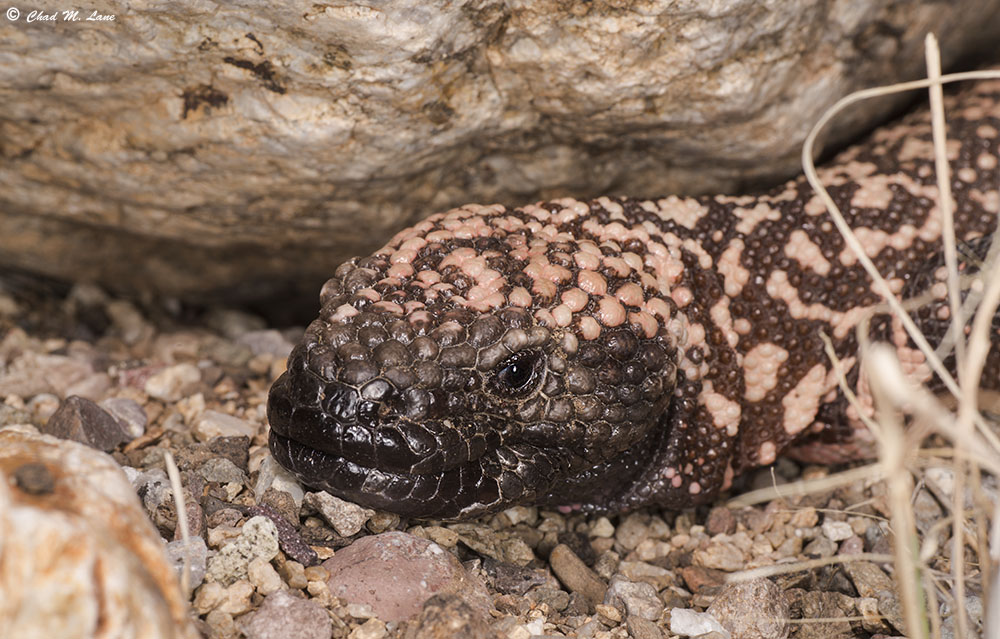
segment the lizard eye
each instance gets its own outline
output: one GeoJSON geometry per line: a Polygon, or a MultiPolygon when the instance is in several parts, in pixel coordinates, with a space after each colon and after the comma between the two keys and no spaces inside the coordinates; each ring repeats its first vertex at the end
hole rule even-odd
{"type": "Polygon", "coordinates": [[[530,389],[540,376],[538,372],[540,358],[537,353],[529,351],[515,353],[501,363],[495,378],[495,382],[499,390],[507,394],[521,394],[530,389]]]}

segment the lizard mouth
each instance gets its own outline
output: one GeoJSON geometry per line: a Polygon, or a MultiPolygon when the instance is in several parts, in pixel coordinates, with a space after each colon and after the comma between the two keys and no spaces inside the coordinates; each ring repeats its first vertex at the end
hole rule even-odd
{"type": "Polygon", "coordinates": [[[456,518],[473,516],[485,512],[500,501],[500,482],[488,476],[486,466],[478,460],[441,473],[425,474],[400,473],[356,463],[346,458],[316,449],[290,438],[284,437],[272,428],[269,440],[270,449],[277,462],[291,472],[306,485],[325,490],[341,498],[369,507],[386,510],[408,517],[431,518],[456,518]]]}
{"type": "Polygon", "coordinates": [[[284,373],[273,385],[268,398],[269,445],[275,460],[308,486],[317,488],[364,506],[387,510],[403,516],[425,518],[468,518],[542,493],[551,481],[551,473],[545,472],[545,453],[535,447],[502,445],[502,426],[487,419],[477,419],[473,424],[457,424],[447,419],[413,421],[390,411],[383,415],[378,403],[364,401],[354,388],[322,380],[307,370],[284,373]]]}

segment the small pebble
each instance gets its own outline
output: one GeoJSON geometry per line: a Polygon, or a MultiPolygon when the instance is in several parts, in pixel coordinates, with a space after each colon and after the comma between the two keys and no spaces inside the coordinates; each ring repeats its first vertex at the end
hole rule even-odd
{"type": "MultiPolygon", "coordinates": [[[[60,398],[52,393],[41,393],[31,398],[27,403],[26,408],[35,419],[33,420],[25,414],[21,418],[0,416],[0,425],[8,423],[17,423],[17,421],[31,421],[35,423],[46,423],[58,409],[61,403],[60,398]]],[[[13,407],[3,406],[0,410],[1,414],[4,409],[14,411],[13,407]]]]}
{"type": "Polygon", "coordinates": [[[242,419],[212,410],[204,410],[195,423],[192,432],[199,441],[209,441],[217,437],[235,437],[242,436],[253,438],[258,429],[256,426],[242,419]]]}
{"type": "Polygon", "coordinates": [[[279,551],[277,527],[267,518],[262,516],[255,516],[244,524],[238,538],[224,545],[219,552],[209,560],[207,574],[208,578],[227,585],[246,577],[249,563],[253,558],[261,558],[269,562],[279,551]]]}
{"type": "Polygon", "coordinates": [[[292,342],[288,341],[282,333],[273,329],[265,329],[263,330],[250,330],[238,336],[235,341],[240,344],[248,346],[254,355],[269,354],[281,358],[287,358],[294,346],[292,342]]]}
{"type": "Polygon", "coordinates": [[[344,537],[350,537],[358,533],[363,528],[366,521],[373,515],[374,511],[346,501],[324,492],[311,492],[305,494],[303,505],[313,509],[320,514],[327,523],[340,535],[344,537]]]}
{"type": "Polygon", "coordinates": [[[296,561],[287,561],[284,565],[284,570],[281,574],[290,588],[302,589],[306,588],[308,584],[308,580],[305,574],[305,570],[303,565],[296,561]]]}
{"type": "Polygon", "coordinates": [[[527,523],[532,526],[538,519],[538,511],[536,507],[520,506],[516,506],[506,509],[503,513],[510,522],[511,525],[516,525],[520,523],[527,523]]]}
{"type": "Polygon", "coordinates": [[[719,633],[724,637],[730,637],[729,633],[723,627],[715,617],[708,613],[679,608],[673,608],[670,613],[670,632],[677,635],[683,636],[698,637],[713,632],[719,633]]]}
{"type": "Polygon", "coordinates": [[[747,559],[744,552],[732,543],[716,540],[705,549],[695,551],[693,558],[693,564],[727,572],[734,572],[745,567],[747,559]]]}
{"type": "Polygon", "coordinates": [[[209,450],[232,462],[238,468],[244,473],[248,471],[249,451],[251,440],[249,436],[234,436],[230,437],[217,437],[207,441],[209,450]]]}
{"type": "Polygon", "coordinates": [[[116,419],[93,401],[77,396],[72,396],[65,399],[55,413],[41,429],[43,433],[82,443],[93,448],[107,452],[131,439],[116,419]]]}
{"type": "Polygon", "coordinates": [[[591,606],[604,602],[607,585],[564,544],[559,544],[552,550],[549,560],[553,571],[563,584],[572,591],[581,593],[591,606]]]}
{"type": "Polygon", "coordinates": [[[271,488],[288,493],[298,506],[302,505],[305,493],[301,485],[293,475],[279,465],[268,453],[260,464],[257,481],[254,485],[254,494],[263,496],[267,490],[271,488]]]}
{"type": "Polygon", "coordinates": [[[628,616],[626,620],[626,627],[631,638],[634,639],[663,639],[663,634],[658,626],[652,621],[636,616],[628,616]]]}
{"type": "Polygon", "coordinates": [[[336,600],[330,591],[328,584],[324,581],[308,581],[306,590],[315,601],[327,609],[332,606],[336,600]]]}
{"type": "Polygon", "coordinates": [[[131,399],[116,397],[111,397],[100,401],[99,405],[118,421],[131,440],[144,435],[148,421],[148,417],[145,411],[139,403],[131,399]]]}
{"type": "Polygon", "coordinates": [[[570,601],[570,595],[565,591],[553,588],[540,587],[527,592],[527,599],[540,605],[544,603],[551,609],[557,611],[565,610],[568,606],[570,601]]]}
{"type": "Polygon", "coordinates": [[[427,538],[445,548],[454,548],[457,544],[459,540],[459,535],[456,531],[440,526],[428,526],[423,529],[427,538]]]}
{"type": "Polygon", "coordinates": [[[282,589],[284,585],[276,570],[272,567],[269,561],[257,556],[249,562],[247,569],[249,581],[253,584],[258,593],[265,596],[282,589]]]}
{"type": "Polygon", "coordinates": [[[325,581],[329,579],[329,571],[324,566],[318,565],[306,567],[304,571],[305,578],[310,581],[325,581]]]}
{"type": "Polygon", "coordinates": [[[622,621],[623,617],[620,611],[612,605],[608,604],[597,604],[595,607],[595,612],[605,618],[612,624],[617,624],[622,621]]]}
{"type": "Polygon", "coordinates": [[[211,639],[235,639],[239,636],[238,629],[232,614],[219,610],[213,610],[206,615],[205,621],[209,629],[211,639]]]}
{"type": "Polygon", "coordinates": [[[374,515],[370,517],[367,524],[368,530],[374,534],[377,534],[398,528],[401,520],[399,515],[383,511],[376,510],[374,515]]]}
{"type": "Polygon", "coordinates": [[[855,604],[858,611],[862,618],[862,626],[866,632],[873,634],[887,634],[891,632],[891,628],[886,623],[878,609],[878,601],[876,598],[864,597],[855,598],[855,604]]]}
{"type": "Polygon", "coordinates": [[[818,536],[803,548],[802,553],[811,558],[820,558],[833,556],[837,550],[837,543],[824,536],[818,536]]]}
{"type": "Polygon", "coordinates": [[[205,582],[197,589],[192,604],[194,611],[200,615],[203,615],[219,606],[225,598],[225,587],[221,584],[217,582],[205,582]]]}
{"type": "Polygon", "coordinates": [[[497,561],[487,557],[482,564],[483,571],[494,589],[499,593],[523,595],[536,586],[540,586],[547,583],[551,578],[543,571],[513,564],[506,562],[497,561]]]}
{"type": "Polygon", "coordinates": [[[22,310],[20,306],[13,297],[4,292],[0,292],[0,317],[14,317],[22,313],[22,310]]]}
{"type": "Polygon", "coordinates": [[[30,397],[43,393],[65,396],[68,388],[94,374],[94,370],[89,363],[75,360],[65,356],[43,354],[31,351],[26,351],[10,361],[0,370],[0,398],[9,396],[30,397]]]}
{"type": "Polygon", "coordinates": [[[460,597],[453,594],[438,594],[427,600],[419,614],[410,624],[402,639],[499,639],[488,624],[487,616],[480,610],[470,605],[460,597]]]}
{"type": "Polygon", "coordinates": [[[95,401],[105,396],[112,385],[112,381],[106,373],[98,372],[69,385],[62,389],[61,394],[68,397],[74,395],[83,397],[95,401]]]}
{"type": "Polygon", "coordinates": [[[289,558],[306,566],[312,566],[318,563],[319,559],[316,552],[304,541],[299,533],[291,523],[267,504],[260,504],[249,509],[249,515],[254,516],[259,515],[267,517],[275,526],[278,532],[278,539],[281,550],[287,554],[289,558]]]}
{"type": "Polygon", "coordinates": [[[736,517],[731,509],[724,507],[715,507],[709,513],[706,522],[706,529],[709,535],[728,534],[732,534],[736,531],[737,525],[736,517]]]}
{"type": "Polygon", "coordinates": [[[667,587],[675,583],[675,578],[672,572],[659,566],[643,562],[623,561],[618,563],[617,570],[631,581],[640,581],[649,583],[659,590],[667,587]]]}
{"type": "Polygon", "coordinates": [[[346,607],[348,615],[357,619],[368,619],[375,616],[371,606],[367,604],[348,603],[346,607]]]}
{"type": "Polygon", "coordinates": [[[805,635],[805,639],[824,639],[828,637],[838,639],[856,636],[851,623],[847,618],[855,615],[854,604],[855,600],[840,593],[824,591],[813,591],[809,592],[800,592],[796,608],[800,613],[802,619],[826,619],[821,628],[814,628],[803,632],[802,628],[807,626],[798,626],[797,637],[805,635]]]}
{"type": "Polygon", "coordinates": [[[314,601],[297,597],[284,590],[279,590],[267,596],[258,610],[240,622],[247,639],[330,639],[333,634],[333,624],[328,614],[319,604],[314,601]]]}
{"type": "Polygon", "coordinates": [[[601,538],[609,538],[615,535],[615,528],[607,517],[601,516],[593,524],[590,532],[591,536],[601,538]]]}
{"type": "Polygon", "coordinates": [[[725,582],[725,573],[720,571],[700,566],[688,566],[680,569],[680,573],[688,589],[696,593],[707,591],[720,586],[725,582]]]}
{"type": "Polygon", "coordinates": [[[182,363],[165,368],[148,378],[144,385],[145,392],[152,397],[167,402],[175,402],[191,392],[201,380],[201,374],[197,367],[188,363],[182,363]]]}
{"type": "Polygon", "coordinates": [[[203,583],[206,572],[207,564],[208,550],[205,540],[199,536],[191,536],[187,542],[183,540],[172,541],[166,544],[166,550],[168,558],[177,571],[178,579],[183,573],[185,556],[188,560],[189,587],[193,589],[198,587],[203,583]]]}
{"type": "Polygon", "coordinates": [[[861,537],[853,536],[841,542],[838,553],[847,555],[854,554],[859,554],[864,552],[864,541],[861,537]]]}
{"type": "Polygon", "coordinates": [[[228,308],[213,308],[206,314],[205,322],[215,330],[231,340],[237,339],[248,332],[266,330],[266,322],[260,317],[238,309],[228,308]]]}
{"type": "Polygon", "coordinates": [[[811,528],[817,525],[818,521],[818,514],[815,508],[808,507],[795,510],[788,524],[796,528],[811,528]]]}
{"type": "Polygon", "coordinates": [[[232,483],[244,484],[246,480],[245,473],[232,462],[228,459],[223,457],[216,457],[206,461],[205,463],[198,467],[197,472],[207,481],[225,484],[232,483]]]}
{"type": "Polygon", "coordinates": [[[825,537],[834,542],[844,541],[854,535],[854,530],[848,522],[825,520],[821,528],[825,537]]]}
{"type": "Polygon", "coordinates": [[[127,344],[134,344],[152,333],[153,329],[145,319],[140,311],[130,302],[123,300],[112,300],[105,304],[105,310],[114,328],[115,333],[127,344]]]}
{"type": "Polygon", "coordinates": [[[615,607],[631,616],[635,616],[654,621],[658,619],[664,608],[663,602],[659,597],[655,588],[648,583],[632,582],[620,574],[611,579],[604,599],[604,603],[615,607]]]}
{"type": "Polygon", "coordinates": [[[731,633],[733,639],[786,639],[791,631],[788,621],[790,614],[790,605],[784,591],[773,582],[767,579],[757,579],[752,581],[730,584],[718,595],[706,611],[719,621],[723,627],[731,633]]]}
{"type": "Polygon", "coordinates": [[[377,618],[367,619],[366,622],[352,630],[347,639],[382,639],[387,635],[386,624],[377,618]]]}
{"type": "Polygon", "coordinates": [[[648,515],[641,513],[633,513],[625,517],[618,526],[615,533],[616,540],[624,549],[629,550],[635,549],[641,541],[650,538],[647,529],[648,515]]]}
{"type": "Polygon", "coordinates": [[[595,619],[580,625],[575,632],[578,639],[592,639],[598,636],[598,632],[603,632],[603,626],[599,620],[595,619]]]}
{"type": "Polygon", "coordinates": [[[241,579],[232,583],[225,589],[223,601],[217,609],[235,616],[248,612],[251,608],[251,598],[254,592],[254,587],[247,579],[241,579]]]}

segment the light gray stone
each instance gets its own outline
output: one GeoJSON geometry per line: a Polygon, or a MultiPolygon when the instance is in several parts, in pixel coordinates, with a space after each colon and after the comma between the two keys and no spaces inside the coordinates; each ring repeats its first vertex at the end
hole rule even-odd
{"type": "Polygon", "coordinates": [[[226,586],[247,577],[249,564],[253,559],[260,558],[270,562],[279,551],[277,527],[266,517],[254,516],[245,523],[238,538],[222,547],[218,553],[208,560],[207,577],[226,586]]]}
{"type": "Polygon", "coordinates": [[[99,405],[116,419],[132,440],[143,435],[149,419],[142,406],[132,399],[113,397],[102,400],[99,405]]]}
{"type": "Polygon", "coordinates": [[[284,591],[278,591],[267,596],[260,608],[252,614],[241,620],[241,626],[248,639],[329,639],[332,635],[332,623],[328,615],[318,603],[312,600],[298,598],[284,591]]]}
{"type": "Polygon", "coordinates": [[[789,636],[790,628],[788,621],[790,614],[790,604],[783,589],[765,577],[755,580],[730,584],[718,595],[706,611],[714,617],[732,635],[733,639],[784,639],[789,636]]]}
{"type": "Polygon", "coordinates": [[[252,438],[256,433],[257,427],[250,423],[240,418],[213,410],[205,410],[196,421],[193,430],[194,435],[201,441],[207,441],[217,437],[229,437],[244,436],[252,438]]]}
{"type": "MultiPolygon", "coordinates": [[[[613,191],[639,197],[675,192],[738,190],[748,181],[777,178],[796,171],[800,142],[823,109],[848,91],[923,73],[922,39],[931,28],[941,40],[946,64],[995,41],[1000,22],[1000,0],[908,3],[862,0],[813,3],[794,0],[649,0],[628,5],[543,0],[526,4],[487,0],[319,4],[306,0],[208,5],[193,2],[144,4],[98,0],[80,12],[115,16],[112,22],[72,22],[60,17],[64,4],[43,0],[32,7],[58,16],[52,21],[3,20],[0,24],[0,100],[4,105],[0,175],[0,262],[63,277],[98,281],[133,292],[242,297],[287,292],[290,281],[312,291],[345,257],[368,252],[415,218],[467,202],[521,203],[552,196],[590,197],[613,191]]],[[[836,123],[832,135],[844,140],[889,111],[891,100],[864,105],[836,123]]]]}
{"type": "Polygon", "coordinates": [[[192,391],[201,378],[199,369],[194,365],[187,363],[182,363],[165,368],[151,376],[144,384],[144,391],[152,397],[168,402],[176,402],[192,391]]]}
{"type": "Polygon", "coordinates": [[[282,467],[268,454],[262,461],[254,488],[254,494],[261,496],[270,488],[289,493],[297,506],[301,506],[303,502],[305,491],[293,475],[282,467]]]}
{"type": "Polygon", "coordinates": [[[652,585],[642,582],[633,582],[620,575],[616,575],[611,579],[603,603],[614,606],[625,613],[654,621],[658,619],[664,608],[663,602],[659,597],[656,590],[652,585]]]}
{"type": "Polygon", "coordinates": [[[303,504],[319,513],[338,534],[345,537],[349,537],[359,532],[370,517],[374,515],[374,511],[344,500],[324,492],[311,492],[305,494],[303,504]]]}
{"type": "Polygon", "coordinates": [[[674,608],[671,611],[670,632],[682,636],[690,636],[695,637],[712,633],[717,633],[721,636],[728,637],[729,633],[722,626],[711,614],[688,609],[674,608]]]}
{"type": "Polygon", "coordinates": [[[207,567],[208,549],[205,540],[199,536],[193,536],[189,539],[172,541],[166,544],[166,552],[178,575],[178,579],[182,579],[185,556],[188,561],[187,568],[189,572],[189,586],[192,590],[200,586],[204,579],[207,567]]]}

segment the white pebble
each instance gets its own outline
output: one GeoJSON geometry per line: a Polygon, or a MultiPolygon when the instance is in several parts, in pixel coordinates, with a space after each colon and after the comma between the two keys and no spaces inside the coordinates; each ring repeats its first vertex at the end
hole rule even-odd
{"type": "Polygon", "coordinates": [[[710,632],[716,632],[727,639],[732,635],[724,628],[715,617],[707,613],[697,612],[689,609],[673,608],[671,612],[670,632],[677,635],[694,637],[706,634],[710,632]]]}
{"type": "Polygon", "coordinates": [[[152,397],[168,402],[176,402],[191,390],[201,379],[200,370],[189,362],[168,367],[150,377],[144,385],[145,392],[152,397]]]}
{"type": "Polygon", "coordinates": [[[836,542],[842,541],[851,537],[854,533],[850,524],[846,522],[832,521],[827,520],[822,525],[822,530],[824,535],[830,540],[836,542]]]}
{"type": "Polygon", "coordinates": [[[196,438],[203,442],[218,437],[246,436],[252,438],[256,433],[257,427],[246,421],[236,417],[212,410],[204,410],[194,426],[193,432],[196,438]]]}

